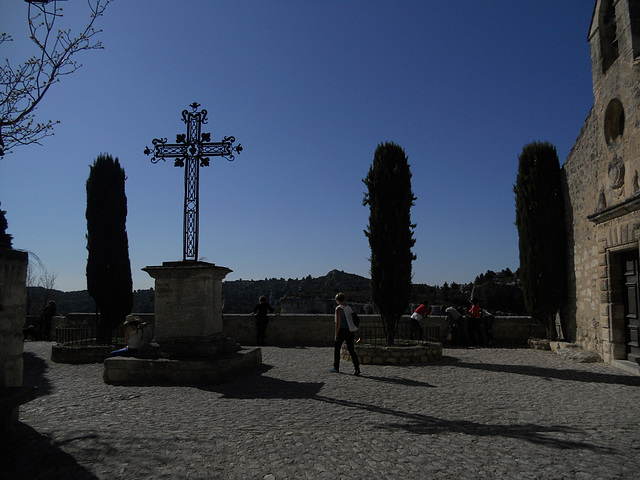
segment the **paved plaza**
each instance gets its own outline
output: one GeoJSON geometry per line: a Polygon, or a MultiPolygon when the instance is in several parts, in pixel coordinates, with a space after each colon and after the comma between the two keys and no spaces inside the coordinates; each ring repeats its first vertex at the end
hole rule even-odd
{"type": "Polygon", "coordinates": [[[352,365],[342,363],[342,373],[331,374],[332,348],[263,348],[263,368],[224,385],[200,387],[128,387],[103,384],[101,364],[81,365],[56,364],[50,361],[51,342],[26,342],[25,347],[25,385],[38,385],[40,397],[21,407],[18,429],[1,448],[0,479],[465,479],[486,478],[527,479],[640,479],[640,378],[609,365],[574,363],[547,351],[511,348],[445,349],[443,362],[421,366],[363,366],[361,377],[352,375],[352,365]]]}

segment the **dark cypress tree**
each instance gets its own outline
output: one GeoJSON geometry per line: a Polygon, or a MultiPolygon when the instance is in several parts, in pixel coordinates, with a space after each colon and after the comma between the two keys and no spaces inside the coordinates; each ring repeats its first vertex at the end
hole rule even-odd
{"type": "Polygon", "coordinates": [[[416,199],[411,189],[411,172],[405,152],[401,147],[393,143],[387,142],[378,146],[375,152],[373,163],[364,182],[368,189],[362,204],[370,207],[369,224],[365,234],[368,238],[371,251],[371,273],[372,300],[378,308],[386,333],[388,345],[393,345],[397,320],[406,311],[411,296],[412,262],[416,257],[411,250],[415,243],[413,232],[415,225],[411,223],[410,210],[416,199]]]}
{"type": "Polygon", "coordinates": [[[106,154],[101,154],[91,167],[86,186],[87,194],[87,242],[88,258],[86,270],[88,292],[94,300],[99,313],[98,332],[98,343],[110,344],[113,329],[122,323],[131,311],[133,302],[133,288],[128,248],[128,239],[126,229],[127,203],[125,192],[125,173],[117,160],[106,154]]]}
{"type": "Polygon", "coordinates": [[[525,307],[533,319],[540,321],[544,325],[549,339],[556,339],[555,315],[565,302],[566,296],[566,235],[564,217],[564,202],[561,189],[561,171],[555,146],[547,142],[535,142],[524,146],[520,158],[516,184],[514,188],[516,204],[516,224],[519,235],[519,248],[520,262],[519,277],[522,283],[525,307]]]}

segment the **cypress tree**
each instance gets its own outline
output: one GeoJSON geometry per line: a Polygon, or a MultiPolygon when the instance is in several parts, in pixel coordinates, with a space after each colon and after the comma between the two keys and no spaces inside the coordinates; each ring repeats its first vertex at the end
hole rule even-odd
{"type": "Polygon", "coordinates": [[[90,173],[86,184],[87,196],[86,218],[87,222],[87,242],[88,258],[86,270],[88,292],[94,300],[99,313],[98,343],[111,343],[111,335],[113,330],[122,323],[131,311],[133,303],[133,287],[128,248],[128,239],[126,229],[127,203],[125,192],[125,173],[117,160],[106,154],[101,154],[90,168],[90,173]]]}
{"type": "Polygon", "coordinates": [[[556,339],[555,315],[565,302],[566,294],[566,235],[564,217],[564,202],[561,189],[561,171],[556,149],[553,145],[547,142],[535,142],[524,146],[520,158],[516,184],[514,188],[516,204],[516,225],[519,233],[520,277],[523,289],[525,307],[533,319],[541,322],[544,326],[549,339],[556,339]]]}
{"type": "Polygon", "coordinates": [[[371,288],[372,300],[379,310],[386,333],[388,345],[393,345],[397,321],[407,308],[411,296],[412,262],[416,257],[411,250],[415,243],[413,232],[415,225],[411,223],[410,211],[416,199],[411,189],[411,173],[406,154],[400,146],[391,142],[378,145],[374,155],[374,159],[367,176],[363,181],[368,188],[362,204],[370,207],[369,223],[365,234],[368,238],[371,251],[371,288]]]}

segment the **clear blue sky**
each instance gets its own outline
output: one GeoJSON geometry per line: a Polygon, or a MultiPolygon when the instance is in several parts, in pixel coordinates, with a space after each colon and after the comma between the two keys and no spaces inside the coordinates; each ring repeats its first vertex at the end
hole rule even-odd
{"type": "MultiPolygon", "coordinates": [[[[415,242],[414,282],[441,285],[445,282],[466,283],[488,270],[517,269],[519,264],[513,189],[521,147],[533,141],[550,141],[564,162],[593,103],[589,47],[586,39],[594,2],[585,0],[315,1],[234,1],[116,0],[99,21],[104,50],[80,53],[81,69],[52,88],[38,110],[38,118],[60,120],[53,136],[36,145],[19,148],[0,160],[0,199],[16,248],[33,251],[57,277],[55,288],[68,291],[86,289],[86,182],[92,162],[102,151],[118,157],[127,175],[129,249],[135,290],[154,286],[143,267],[182,259],[183,170],[169,162],[153,165],[143,151],[153,138],[167,137],[171,143],[185,128],[180,113],[195,101],[208,111],[212,142],[232,134],[245,148],[233,163],[216,157],[200,172],[200,257],[233,270],[226,280],[320,276],[335,268],[368,277],[370,250],[363,232],[368,223],[368,209],[362,205],[365,178],[378,143],[393,140],[405,149],[413,174],[415,242]]],[[[0,53],[15,64],[25,59],[31,45],[26,35],[26,2],[1,2],[0,27],[16,39],[0,53]]],[[[85,2],[59,2],[65,9],[64,23],[76,31],[85,20],[85,2]]]]}

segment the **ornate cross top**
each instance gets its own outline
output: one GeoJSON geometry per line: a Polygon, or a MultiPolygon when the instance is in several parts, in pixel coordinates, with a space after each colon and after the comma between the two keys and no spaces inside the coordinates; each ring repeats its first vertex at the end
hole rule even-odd
{"type": "Polygon", "coordinates": [[[221,142],[210,142],[211,133],[201,133],[201,125],[207,123],[207,110],[198,111],[199,104],[195,102],[190,105],[193,111],[183,110],[182,115],[183,122],[187,124],[187,133],[177,135],[175,144],[168,144],[166,138],[152,139],[153,151],[147,146],[144,151],[145,156],[153,154],[151,162],[155,164],[162,160],[166,162],[166,158],[175,158],[174,166],[185,167],[184,227],[183,238],[183,261],[191,260],[198,261],[198,230],[199,216],[198,212],[199,202],[199,166],[209,166],[209,156],[220,156],[232,162],[235,158],[234,152],[239,154],[243,149],[241,145],[233,146],[236,137],[230,136],[224,137],[221,142]]]}

